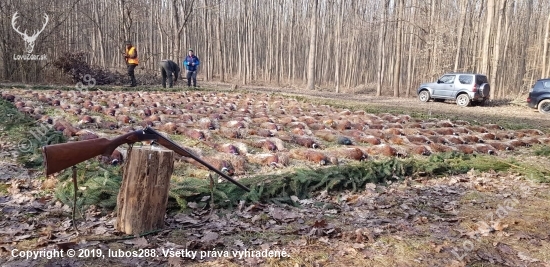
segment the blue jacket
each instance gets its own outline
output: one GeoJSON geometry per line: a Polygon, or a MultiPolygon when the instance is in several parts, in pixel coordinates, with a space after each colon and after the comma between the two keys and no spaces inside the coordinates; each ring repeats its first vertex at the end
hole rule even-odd
{"type": "Polygon", "coordinates": [[[196,56],[195,55],[191,56],[188,55],[183,62],[183,64],[188,71],[196,71],[200,63],[199,58],[196,56]]]}

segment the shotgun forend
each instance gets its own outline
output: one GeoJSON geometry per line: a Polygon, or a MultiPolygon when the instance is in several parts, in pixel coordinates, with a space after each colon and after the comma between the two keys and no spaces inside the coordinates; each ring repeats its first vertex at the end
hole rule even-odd
{"type": "Polygon", "coordinates": [[[149,126],[144,129],[128,133],[111,140],[104,138],[50,145],[43,147],[43,152],[46,171],[46,176],[58,172],[82,162],[100,155],[110,156],[117,147],[123,144],[131,144],[143,141],[153,141],[169,149],[182,156],[192,158],[214,172],[248,192],[251,192],[248,188],[238,182],[227,175],[188,151],[171,140],[165,137],[149,126]]]}

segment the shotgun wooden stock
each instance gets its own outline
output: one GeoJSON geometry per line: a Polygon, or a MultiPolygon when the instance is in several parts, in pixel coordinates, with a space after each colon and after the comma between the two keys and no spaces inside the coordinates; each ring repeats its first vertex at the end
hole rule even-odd
{"type": "Polygon", "coordinates": [[[190,157],[246,191],[251,192],[248,188],[238,182],[227,175],[175,143],[171,140],[163,136],[152,128],[148,127],[143,130],[134,131],[123,135],[111,140],[104,138],[50,145],[43,147],[43,152],[46,171],[46,176],[58,172],[82,162],[100,155],[110,156],[117,147],[123,144],[131,144],[142,141],[151,140],[171,150],[184,157],[190,157]]]}

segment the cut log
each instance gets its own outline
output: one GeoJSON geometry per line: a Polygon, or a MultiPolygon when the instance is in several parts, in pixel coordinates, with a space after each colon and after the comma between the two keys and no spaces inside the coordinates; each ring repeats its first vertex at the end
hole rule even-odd
{"type": "Polygon", "coordinates": [[[116,229],[127,234],[139,234],[163,228],[169,191],[170,179],[173,171],[174,161],[174,154],[172,150],[154,149],[147,147],[133,148],[128,154],[127,162],[124,167],[124,174],[117,200],[117,212],[116,229]]]}

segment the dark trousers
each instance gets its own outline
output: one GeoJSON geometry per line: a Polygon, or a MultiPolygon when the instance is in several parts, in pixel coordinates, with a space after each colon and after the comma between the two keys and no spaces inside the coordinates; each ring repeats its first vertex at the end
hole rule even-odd
{"type": "Polygon", "coordinates": [[[191,86],[191,79],[193,82],[193,86],[196,87],[197,83],[196,77],[197,75],[196,69],[195,71],[187,71],[187,85],[190,86],[191,86]]]}
{"type": "Polygon", "coordinates": [[[167,70],[163,67],[161,67],[162,81],[162,85],[165,89],[166,87],[166,81],[168,78],[169,88],[170,88],[174,87],[173,86],[172,72],[168,70],[167,70]]]}
{"type": "Polygon", "coordinates": [[[131,84],[132,86],[136,86],[137,84],[134,73],[134,69],[135,69],[137,65],[135,64],[128,64],[127,67],[128,72],[128,76],[130,77],[131,84]]]}

